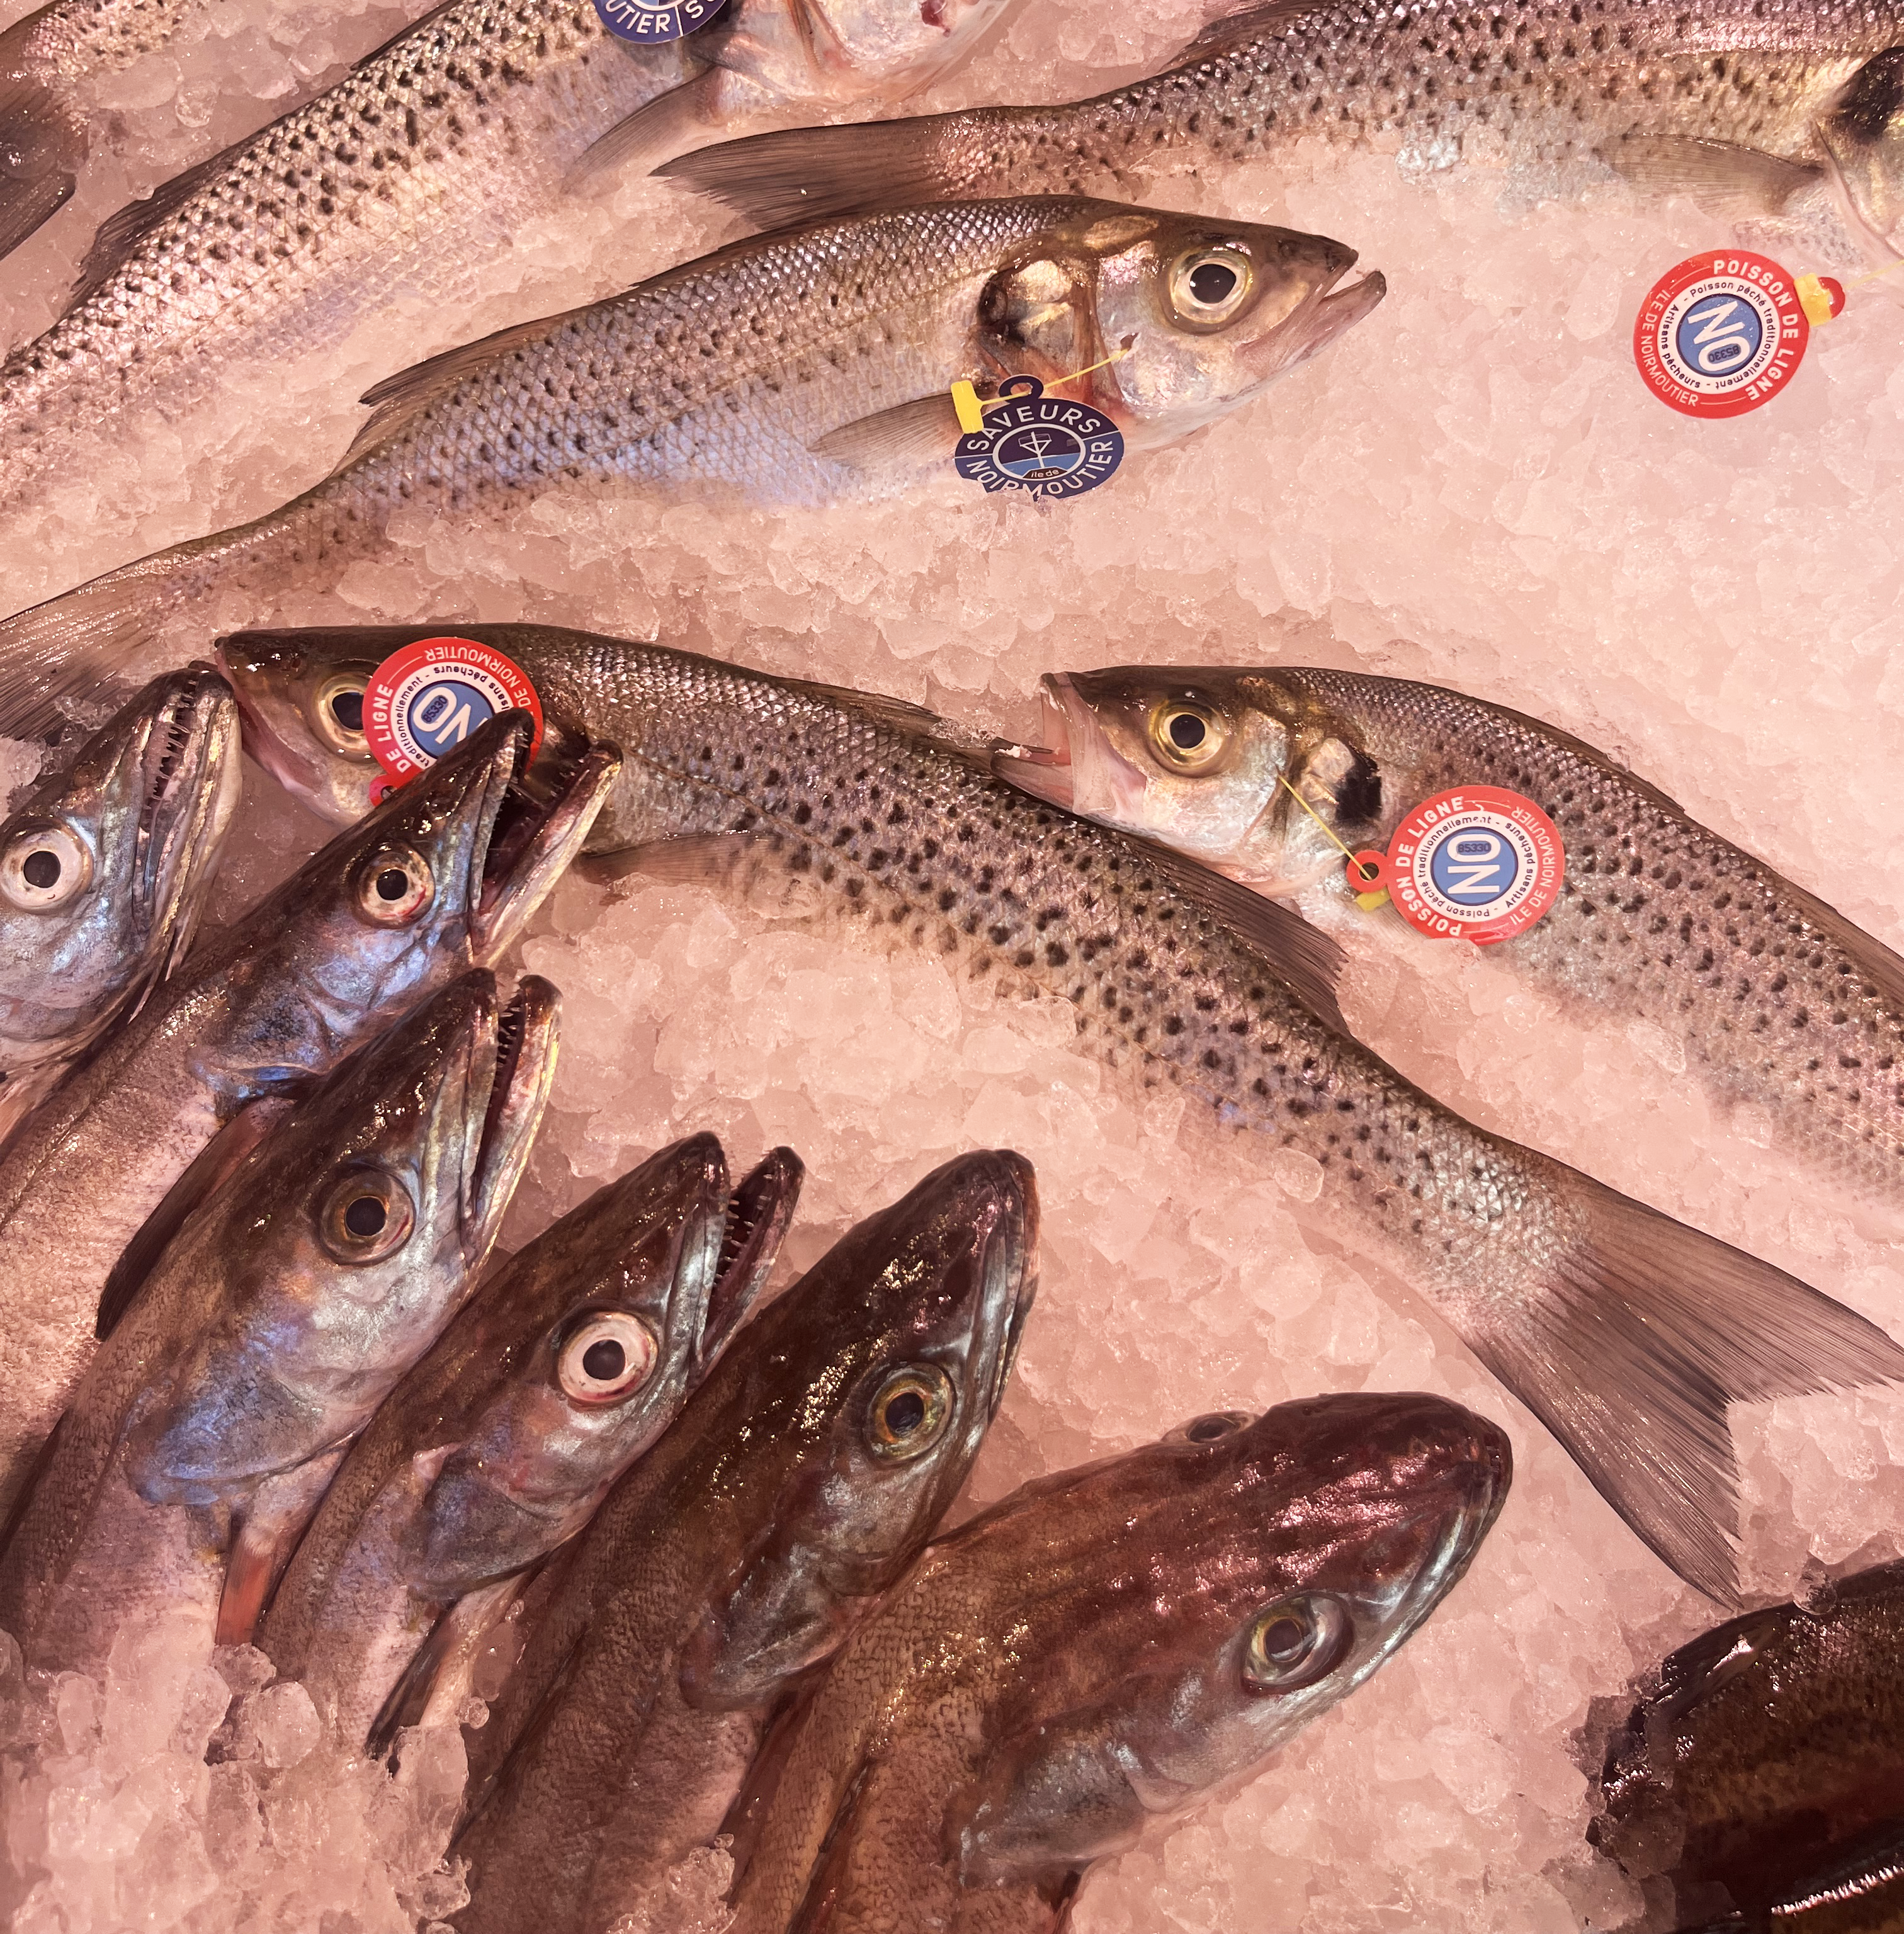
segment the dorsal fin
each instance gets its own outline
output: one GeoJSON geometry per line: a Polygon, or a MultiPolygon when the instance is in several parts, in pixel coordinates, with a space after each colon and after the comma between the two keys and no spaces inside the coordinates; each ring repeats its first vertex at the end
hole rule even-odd
{"type": "Polygon", "coordinates": [[[1313,0],[1269,0],[1269,4],[1251,6],[1220,15],[1207,22],[1195,37],[1175,56],[1161,71],[1168,71],[1227,54],[1249,42],[1273,35],[1283,26],[1315,10],[1313,0]]]}
{"type": "Polygon", "coordinates": [[[77,306],[99,291],[125,267],[143,243],[175,215],[200,189],[232,167],[234,158],[256,136],[233,145],[154,188],[148,196],[127,204],[102,221],[81,264],[68,306],[77,306]]]}

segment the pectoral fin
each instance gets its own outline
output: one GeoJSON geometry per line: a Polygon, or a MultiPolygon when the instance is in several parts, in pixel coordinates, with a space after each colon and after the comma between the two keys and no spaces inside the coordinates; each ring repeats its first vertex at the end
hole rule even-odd
{"type": "Polygon", "coordinates": [[[231,1549],[218,1613],[215,1643],[221,1646],[250,1643],[271,1594],[346,1453],[342,1447],[267,1479],[254,1495],[231,1549]]]}
{"type": "Polygon", "coordinates": [[[712,138],[720,130],[713,115],[723,75],[718,68],[710,68],[635,110],[589,146],[571,167],[563,184],[569,190],[591,187],[625,174],[629,179],[649,173],[663,162],[712,138]]]}
{"type": "Polygon", "coordinates": [[[809,446],[815,454],[856,469],[869,470],[904,462],[920,465],[937,456],[949,461],[962,434],[949,389],[922,397],[842,426],[827,433],[809,446]]]}

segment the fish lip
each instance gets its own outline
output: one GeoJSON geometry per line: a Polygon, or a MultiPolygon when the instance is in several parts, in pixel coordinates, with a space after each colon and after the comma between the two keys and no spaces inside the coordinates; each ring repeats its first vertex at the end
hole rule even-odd
{"type": "Polygon", "coordinates": [[[474,884],[468,923],[472,957],[478,964],[490,965],[514,943],[554,881],[579,852],[620,770],[621,755],[613,746],[593,743],[577,758],[539,773],[533,785],[528,782],[533,722],[526,712],[517,715],[491,765],[479,821],[479,851],[471,859],[474,884]]]}
{"type": "Polygon", "coordinates": [[[493,984],[486,1008],[494,1035],[494,1062],[478,1139],[465,1176],[463,1219],[466,1243],[473,1254],[486,1249],[505,1206],[513,1195],[514,1174],[523,1164],[553,1075],[560,997],[551,984],[532,975],[524,978],[511,999],[499,1009],[494,1005],[493,984]]]}
{"type": "Polygon", "coordinates": [[[1369,270],[1354,282],[1342,286],[1342,279],[1356,264],[1357,253],[1339,245],[1331,245],[1342,258],[1335,273],[1318,282],[1307,299],[1282,325],[1258,343],[1246,346],[1239,353],[1252,362],[1264,378],[1293,369],[1321,352],[1371,313],[1386,296],[1386,277],[1378,270],[1369,270]]]}
{"type": "Polygon", "coordinates": [[[1414,1629],[1466,1572],[1501,1512],[1512,1484],[1512,1456],[1510,1439],[1497,1425],[1469,1412],[1471,1426],[1469,1457],[1451,1466],[1430,1508],[1446,1514],[1433,1551],[1419,1568],[1401,1598],[1396,1628],[1405,1634],[1414,1629]],[[1451,1508],[1445,1493],[1450,1487],[1457,1493],[1451,1508]]]}
{"type": "Polygon", "coordinates": [[[987,1421],[997,1415],[1015,1363],[1026,1320],[1035,1302],[1038,1282],[1038,1254],[1041,1213],[1035,1170],[1030,1161],[1012,1150],[996,1149],[987,1152],[990,1162],[1002,1173],[994,1179],[996,1210],[984,1238],[984,1293],[979,1300],[977,1327],[982,1334],[985,1312],[1002,1307],[1002,1333],[988,1387],[976,1393],[984,1403],[987,1421]]]}
{"type": "Polygon", "coordinates": [[[1046,673],[1041,680],[1041,729],[1048,743],[1044,747],[1002,746],[994,749],[993,764],[997,774],[1020,789],[1066,811],[1121,824],[1141,824],[1148,785],[1147,775],[1114,749],[1106,734],[1095,728],[1091,709],[1068,673],[1046,673]]]}
{"type": "MultiPolygon", "coordinates": [[[[805,1177],[804,1165],[791,1149],[773,1148],[724,1197],[722,1234],[717,1262],[705,1302],[703,1324],[694,1345],[696,1375],[704,1375],[731,1341],[764,1288],[792,1221],[805,1177]]],[[[713,1140],[713,1150],[724,1179],[727,1170],[719,1143],[713,1140]]]]}

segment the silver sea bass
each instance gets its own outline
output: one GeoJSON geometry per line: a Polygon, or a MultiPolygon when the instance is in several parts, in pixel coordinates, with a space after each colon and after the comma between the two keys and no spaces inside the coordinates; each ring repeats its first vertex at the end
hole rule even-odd
{"type": "Polygon", "coordinates": [[[1695,194],[1714,210],[1841,260],[1895,257],[1890,240],[1904,213],[1904,5],[1899,0],[1821,0],[1770,8],[1761,0],[1716,0],[1695,9],[1643,0],[1510,0],[1505,4],[1280,0],[1215,21],[1164,73],[1087,101],[1050,107],[993,106],[903,121],[760,135],[681,158],[660,170],[767,222],[945,197],[1062,191],[1131,193],[1153,174],[1287,155],[1303,140],[1351,146],[1387,140],[1415,168],[1448,166],[1469,149],[1568,179],[1619,174],[1646,188],[1695,194]]]}
{"type": "Polygon", "coordinates": [[[166,981],[141,1011],[31,1116],[0,1155],[0,1508],[4,1514],[92,1354],[96,1327],[110,1327],[144,1268],[139,1251],[121,1262],[131,1241],[153,1246],[262,1129],[253,1105],[327,1071],[354,1047],[471,966],[490,965],[512,944],[583,839],[616,769],[612,754],[592,752],[558,773],[538,803],[524,799],[515,782],[529,748],[529,721],[514,713],[499,718],[323,851],[166,981]]]}
{"type": "Polygon", "coordinates": [[[593,1934],[638,1904],[671,1866],[716,1832],[781,1695],[825,1657],[917,1554],[961,1486],[1000,1403],[1036,1284],[1037,1199],[1030,1165],[1008,1151],[980,1151],[947,1162],[893,1205],[860,1223],[743,1330],[667,1435],[620,1483],[569,1554],[552,1562],[525,1598],[521,1658],[481,1729],[470,1734],[470,1814],[451,1851],[470,1863],[471,1904],[453,1917],[460,1934],[593,1934]]]}
{"type": "Polygon", "coordinates": [[[577,169],[613,164],[628,144],[669,153],[697,131],[794,101],[812,106],[919,86],[966,53],[1002,13],[1003,0],[953,0],[927,8],[908,0],[734,0],[719,21],[682,42],[640,48],[606,31],[591,0],[461,0],[435,9],[324,93],[119,212],[101,226],[65,315],[0,366],[0,504],[71,457],[79,435],[107,429],[128,410],[154,403],[171,412],[215,393],[233,357],[285,363],[343,339],[364,318],[400,297],[418,297],[447,320],[474,291],[472,265],[504,252],[524,226],[559,206],[577,169]]]}
{"type": "MultiPolygon", "coordinates": [[[[627,764],[589,841],[600,853],[687,839],[692,864],[767,882],[794,878],[833,920],[878,944],[920,946],[959,960],[967,973],[1072,1006],[1081,1047],[1137,1088],[1175,1087],[1208,1124],[1264,1152],[1294,1149],[1317,1164],[1318,1208],[1354,1246],[1384,1250],[1491,1369],[1547,1424],[1628,1523],[1681,1575],[1719,1599],[1734,1595],[1736,1464],[1726,1414],[1731,1402],[1850,1387],[1904,1376],[1904,1351],[1874,1325],[1781,1271],[1631,1200],[1547,1156],[1475,1127],[1407,1080],[1349,1036],[1334,1001],[1339,950],[1297,915],[1155,845],[1076,818],[993,775],[990,744],[896,701],[792,682],[660,648],[530,626],[465,627],[526,670],[549,713],[619,743],[627,764]]],[[[441,626],[369,633],[255,634],[224,641],[222,659],[258,732],[259,756],[313,798],[361,797],[374,770],[360,739],[345,751],[335,700],[399,643],[441,626]]]]}
{"type": "Polygon", "coordinates": [[[46,1095],[62,1073],[127,1016],[186,954],[214,877],[221,844],[242,788],[239,712],[227,685],[209,667],[196,666],[156,679],[28,792],[0,828],[0,1140],[46,1095]]]}
{"type": "Polygon", "coordinates": [[[556,1002],[553,988],[531,978],[503,1012],[490,974],[479,972],[454,983],[286,1114],[182,1227],[95,1359],[61,1422],[0,1559],[0,1621],[38,1667],[98,1670],[122,1630],[190,1617],[205,1647],[248,1639],[258,1604],[353,1438],[404,1371],[429,1345],[474,1282],[523,1172],[553,1077],[556,1002]]]}
{"type": "Polygon", "coordinates": [[[932,1546],[851,1636],[824,1678],[781,1719],[737,1812],[734,1934],[824,1925],[828,1934],[1058,1934],[1093,1863],[1132,1845],[1151,1821],[1181,1815],[1259,1768],[1296,1733],[1354,1691],[1420,1628],[1461,1578],[1507,1498],[1512,1460],[1504,1432],[1457,1405],[1423,1394],[1330,1395],[1278,1406],[1255,1420],[1226,1412],[1198,1419],[1161,1443],[1029,1484],[932,1546]]]}
{"type": "Polygon", "coordinates": [[[1336,242],[1279,229],[1065,199],[957,204],[843,221],[739,243],[589,307],[521,325],[421,365],[369,393],[377,410],[336,472],[303,496],[248,525],[156,553],[0,624],[0,717],[43,716],[52,697],[125,671],[148,641],[191,634],[210,601],[237,599],[268,619],[287,595],[323,589],[359,560],[401,558],[385,533],[396,514],[474,523],[505,517],[550,490],[703,492],[764,503],[830,503],[887,495],[931,474],[949,480],[959,430],[948,385],[960,377],[986,385],[1021,372],[1052,381],[1098,366],[1074,393],[1103,408],[1137,447],[1167,443],[1241,405],[1369,312],[1384,292],[1378,275],[1333,294],[1355,256],[1336,242]]]}
{"type": "Polygon", "coordinates": [[[285,1676],[299,1679],[345,1751],[381,1752],[402,1725],[456,1720],[487,1635],[511,1613],[529,1570],[581,1529],[619,1475],[655,1442],[724,1351],[771,1272],[797,1199],[803,1170],[789,1150],[776,1149],[734,1190],[719,1141],[704,1134],[666,1148],[594,1194],[499,1267],[387,1401],[344,1462],[273,1597],[256,1640],[285,1676]]]}
{"type": "MultiPolygon", "coordinates": [[[[1896,1199],[1904,1178],[1904,961],[1815,896],[1696,822],[1666,794],[1568,734],[1520,712],[1433,685],[1312,667],[1135,667],[1047,676],[1046,747],[1001,755],[1000,770],[1033,793],[1086,817],[1153,838],[1333,927],[1369,917],[1354,908],[1340,850],[1318,818],[1351,848],[1385,848],[1400,818],[1417,804],[1463,784],[1493,784],[1529,796],[1554,821],[1565,844],[1565,875],[1558,902],[1534,927],[1489,951],[1493,962],[1568,997],[1592,1017],[1646,1020],[1677,1040],[1714,1092],[1765,1110],[1780,1143],[1811,1162],[1896,1199]]],[[[1404,945],[1430,946],[1386,914],[1378,924],[1404,945]]]]}

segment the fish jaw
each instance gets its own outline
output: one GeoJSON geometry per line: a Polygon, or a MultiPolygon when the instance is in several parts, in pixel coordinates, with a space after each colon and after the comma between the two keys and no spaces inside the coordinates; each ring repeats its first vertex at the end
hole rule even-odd
{"type": "Polygon", "coordinates": [[[362,730],[363,694],[380,660],[351,655],[345,635],[315,630],[309,633],[242,632],[220,637],[215,649],[218,664],[231,684],[243,715],[246,749],[292,794],[334,826],[354,824],[372,809],[372,788],[381,771],[362,730]],[[342,655],[333,658],[325,647],[335,637],[344,646],[342,655]]]}
{"type": "Polygon", "coordinates": [[[553,1003],[533,990],[510,1011],[518,1040],[511,1053],[499,1051],[505,1020],[491,975],[466,974],[366,1052],[343,1065],[316,1094],[279,1123],[181,1232],[144,1293],[148,1298],[174,1295],[197,1313],[190,1336],[128,1441],[128,1477],[148,1503],[206,1506],[240,1503],[258,1482],[350,1439],[461,1304],[502,1212],[488,1197],[513,1183],[546,1078],[553,1003]],[[490,1179],[476,1191],[483,1219],[473,1228],[465,1210],[472,1168],[490,1179]],[[369,1201],[378,1205],[368,1222],[345,1219],[369,1201]]]}
{"type": "Polygon", "coordinates": [[[1147,776],[1116,751],[1066,674],[1047,674],[1041,681],[1041,730],[1045,743],[1041,747],[1014,745],[998,748],[993,754],[994,770],[1017,787],[1067,811],[1127,828],[1143,824],[1147,776]]]}
{"type": "Polygon", "coordinates": [[[68,769],[41,783],[0,830],[0,1058],[10,1074],[79,1052],[155,977],[164,973],[188,942],[240,785],[236,706],[222,679],[197,665],[155,679],[86,743],[68,769]],[[54,897],[36,890],[27,868],[55,869],[54,897]]]}

